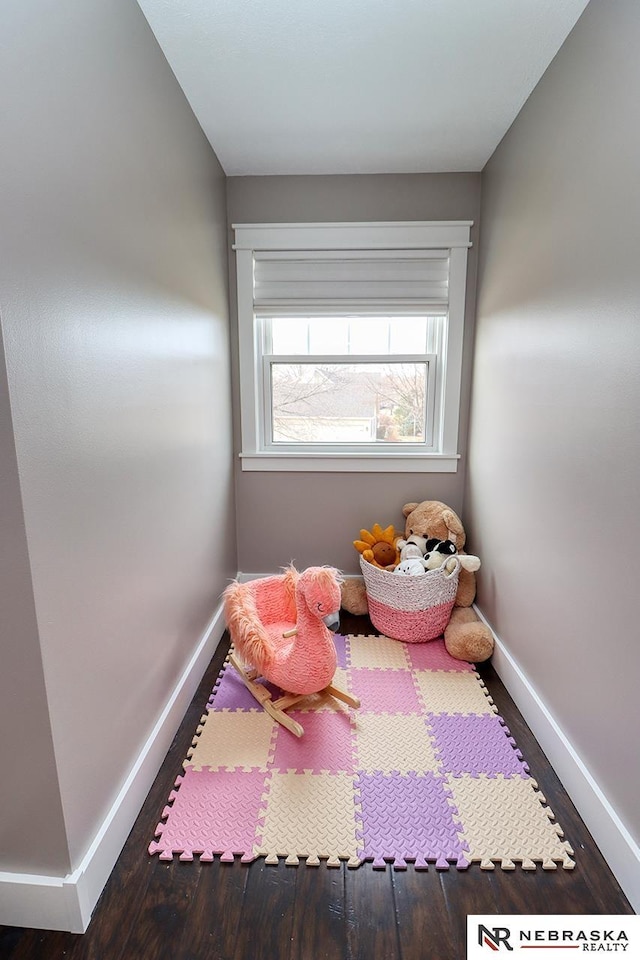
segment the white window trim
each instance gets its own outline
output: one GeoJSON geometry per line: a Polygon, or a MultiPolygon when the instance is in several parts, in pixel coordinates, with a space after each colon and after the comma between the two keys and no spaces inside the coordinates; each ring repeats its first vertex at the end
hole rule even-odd
{"type": "Polygon", "coordinates": [[[240,454],[243,471],[341,472],[456,472],[460,456],[457,451],[466,288],[467,251],[471,244],[469,236],[473,221],[411,221],[406,222],[271,224],[234,224],[236,257],[242,450],[240,454]],[[254,317],[253,288],[254,254],[259,251],[326,250],[388,250],[393,249],[448,249],[450,258],[448,327],[446,353],[442,358],[445,374],[444,397],[444,414],[439,452],[342,451],[326,447],[316,452],[283,450],[279,451],[261,449],[259,429],[263,400],[259,387],[262,352],[254,317]]]}

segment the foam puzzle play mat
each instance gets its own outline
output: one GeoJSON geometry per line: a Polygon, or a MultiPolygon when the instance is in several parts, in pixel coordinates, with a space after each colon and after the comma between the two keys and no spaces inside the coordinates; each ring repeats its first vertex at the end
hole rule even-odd
{"type": "Polygon", "coordinates": [[[338,666],[334,683],[361,701],[357,710],[325,693],[310,695],[289,712],[305,731],[298,738],[261,707],[227,659],[210,699],[149,850],[161,859],[250,861],[263,856],[266,862],[317,865],[325,859],[329,866],[371,864],[374,868],[419,869],[465,869],[475,862],[483,869],[572,869],[572,850],[473,665],[449,656],[441,639],[415,645],[382,636],[337,636],[338,666]]]}

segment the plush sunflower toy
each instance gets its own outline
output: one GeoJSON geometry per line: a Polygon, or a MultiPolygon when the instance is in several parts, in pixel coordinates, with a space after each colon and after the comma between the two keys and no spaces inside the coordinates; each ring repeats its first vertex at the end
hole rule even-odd
{"type": "Polygon", "coordinates": [[[400,538],[392,524],[384,529],[376,522],[371,530],[361,529],[360,534],[360,539],[352,542],[354,546],[364,559],[380,569],[393,570],[400,561],[400,552],[397,546],[397,542],[400,538]]]}

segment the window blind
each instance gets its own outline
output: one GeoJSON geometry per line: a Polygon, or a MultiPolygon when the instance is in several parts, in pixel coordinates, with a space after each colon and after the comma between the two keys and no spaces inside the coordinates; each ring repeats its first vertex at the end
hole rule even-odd
{"type": "Polygon", "coordinates": [[[340,309],[353,313],[371,309],[378,313],[393,310],[403,312],[447,310],[449,289],[449,250],[407,251],[396,250],[340,251],[315,251],[256,252],[254,256],[254,305],[258,312],[292,313],[308,307],[304,313],[340,309]]]}

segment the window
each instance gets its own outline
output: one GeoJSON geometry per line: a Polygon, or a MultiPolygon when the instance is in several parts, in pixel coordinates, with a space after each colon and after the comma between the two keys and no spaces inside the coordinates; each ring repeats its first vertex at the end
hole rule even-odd
{"type": "Polygon", "coordinates": [[[444,317],[329,316],[311,317],[258,317],[258,326],[264,347],[262,383],[266,447],[294,452],[311,444],[335,445],[341,448],[376,449],[391,443],[419,445],[424,449],[434,449],[433,418],[437,352],[428,350],[428,342],[438,337],[444,317]]]}
{"type": "Polygon", "coordinates": [[[457,438],[467,255],[470,222],[234,225],[237,268],[242,433],[242,466],[244,470],[455,471],[457,467],[457,438]]]}

